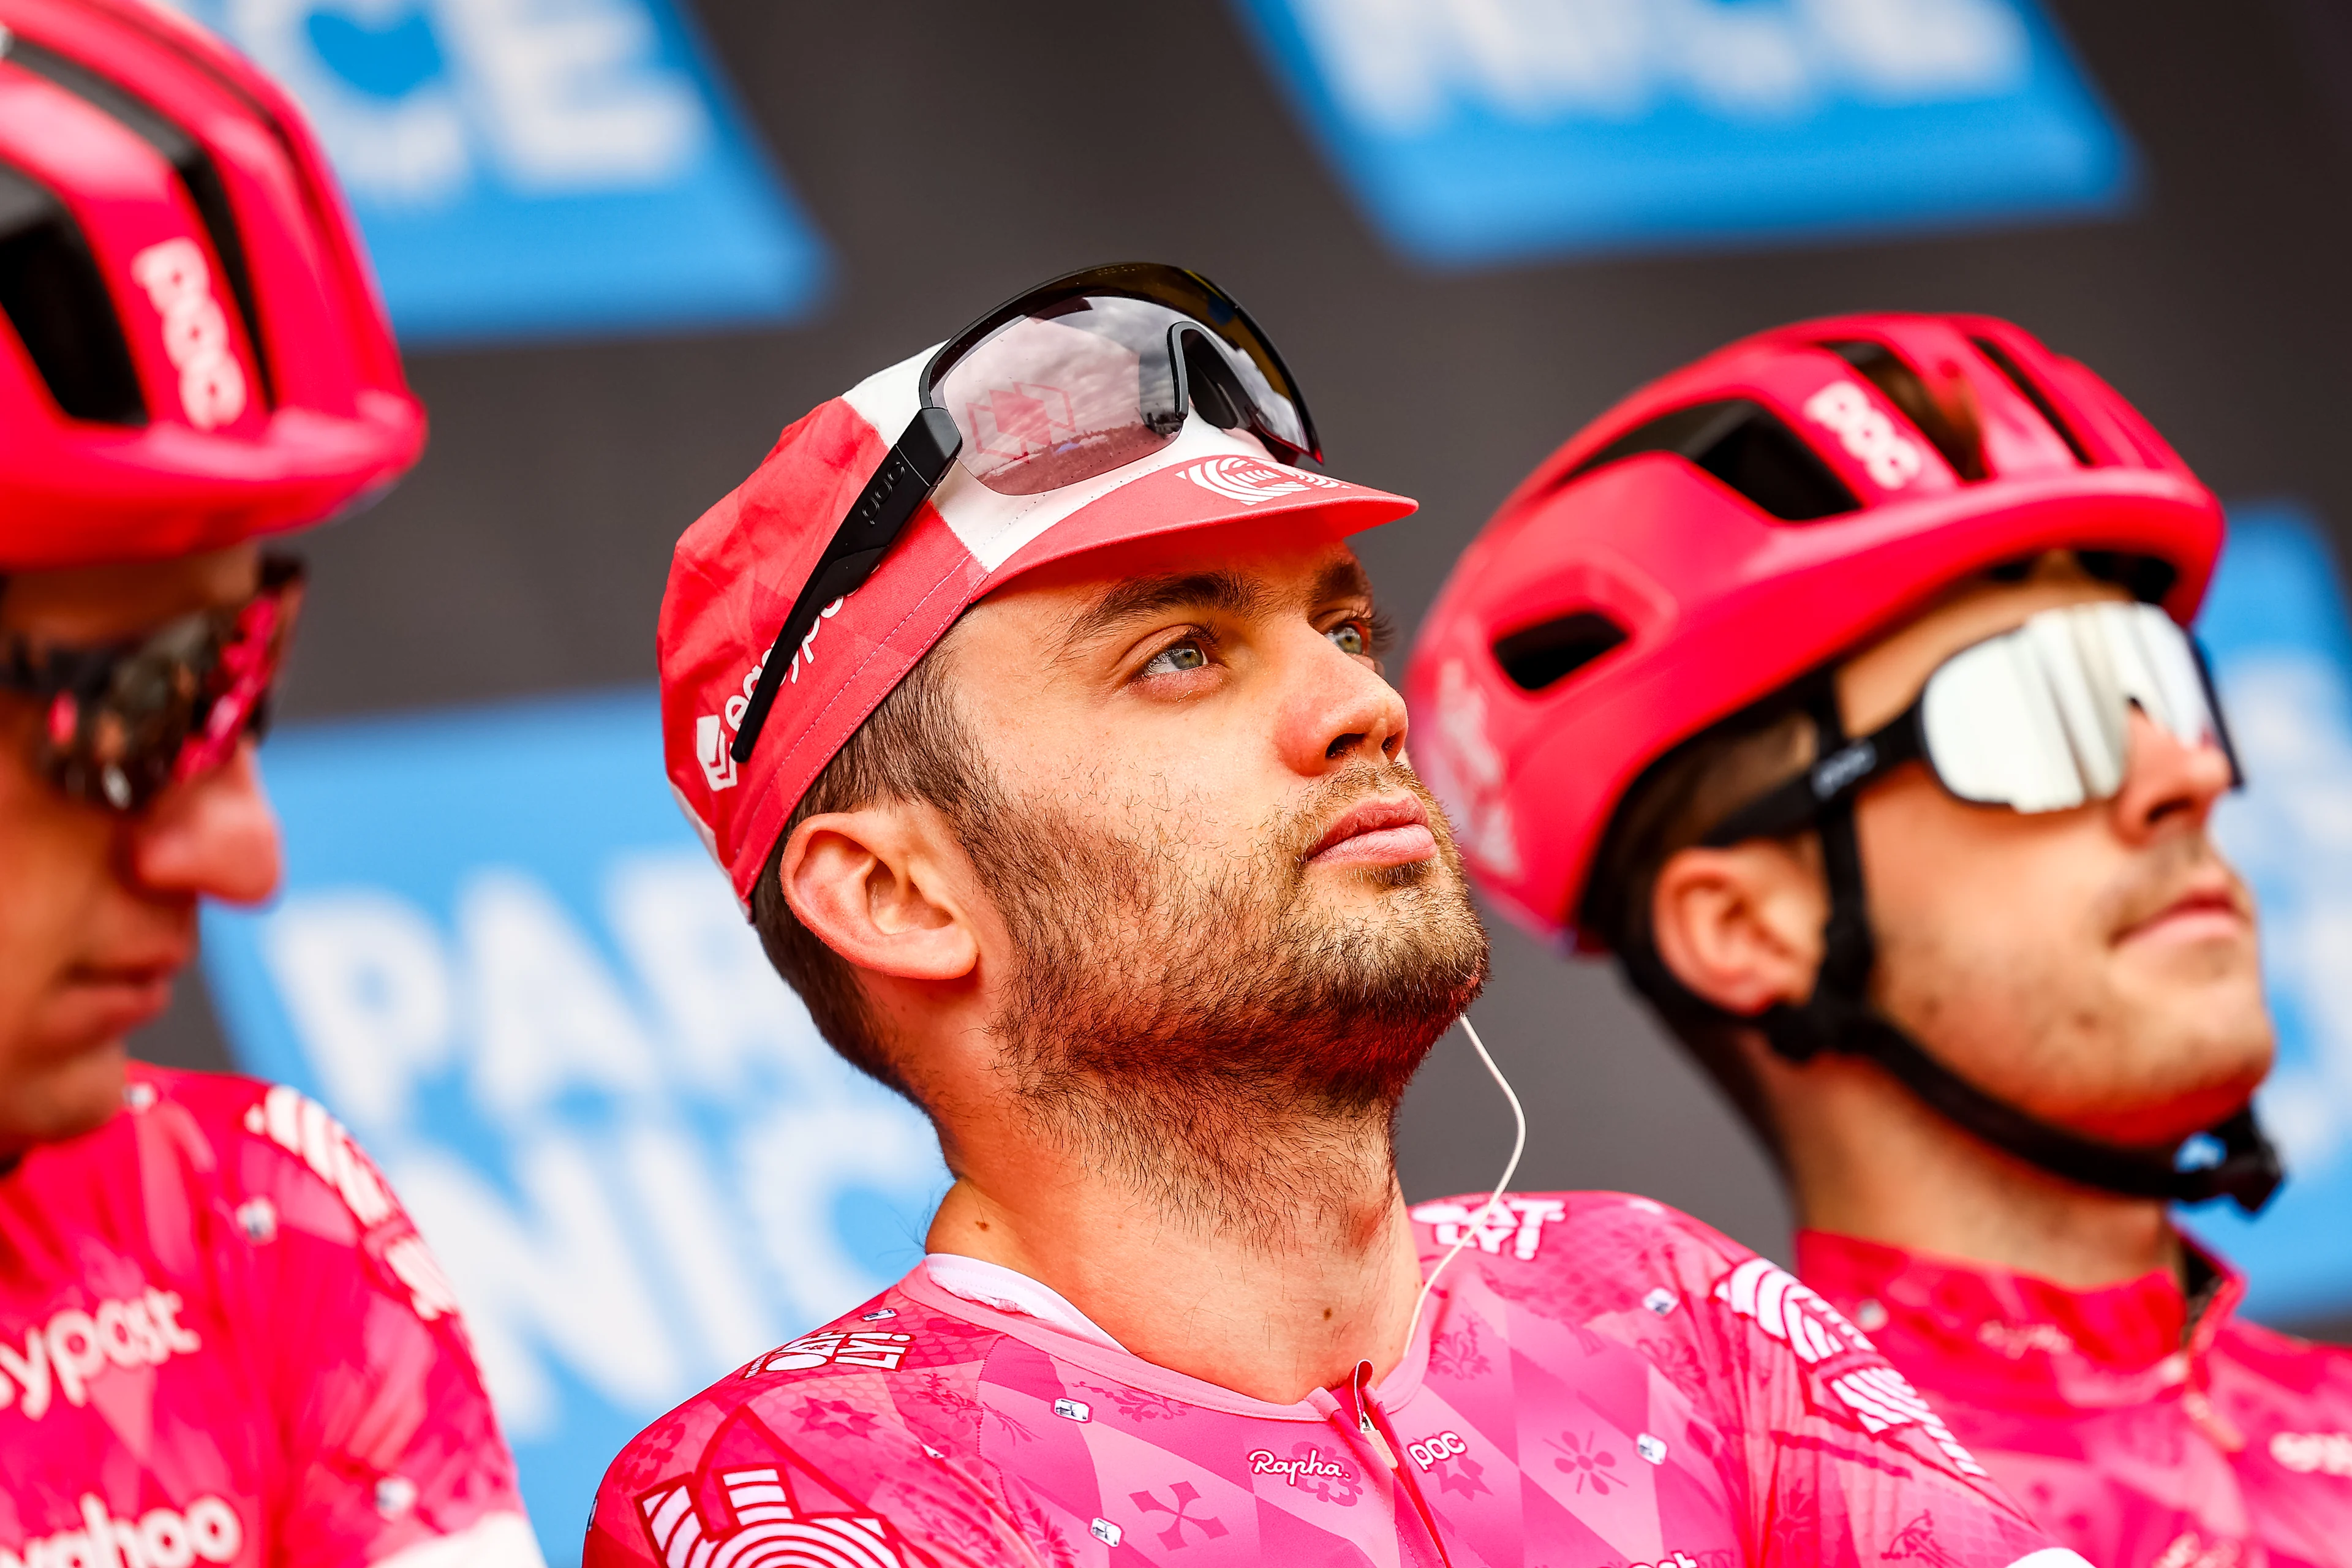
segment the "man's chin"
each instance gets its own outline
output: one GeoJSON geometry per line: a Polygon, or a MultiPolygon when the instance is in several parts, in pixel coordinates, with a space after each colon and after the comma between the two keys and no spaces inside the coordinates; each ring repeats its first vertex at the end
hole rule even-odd
{"type": "Polygon", "coordinates": [[[122,1106],[129,1058],[125,1039],[119,1036],[102,1038],[36,1065],[15,1062],[0,1068],[9,1079],[0,1089],[0,1149],[17,1153],[28,1146],[75,1138],[104,1125],[122,1106]]]}

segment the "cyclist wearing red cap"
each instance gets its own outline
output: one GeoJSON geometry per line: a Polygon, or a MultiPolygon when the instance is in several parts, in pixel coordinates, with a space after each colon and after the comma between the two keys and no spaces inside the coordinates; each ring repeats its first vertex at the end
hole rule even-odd
{"type": "Polygon", "coordinates": [[[124,1037],[159,1013],[194,948],[198,900],[258,901],[278,881],[279,846],[253,760],[254,742],[300,600],[299,567],[257,541],[322,520],[391,481],[415,459],[425,434],[339,196],[290,103],[229,50],[169,13],[132,0],[0,0],[0,1568],[189,1568],[195,1563],[535,1568],[539,1555],[446,1284],[374,1169],[321,1109],[284,1088],[125,1065],[124,1037]]]}
{"type": "Polygon", "coordinates": [[[1901,1377],[1811,1291],[1694,1221],[1619,1194],[1536,1194],[1404,1205],[1391,1162],[1391,1121],[1408,1078],[1482,984],[1487,953],[1446,827],[1404,759],[1405,711],[1374,661],[1379,622],[1347,535],[1404,514],[1412,503],[1297,467],[1318,446],[1297,386],[1246,313],[1197,274],[1137,264],[1096,269],[1035,289],[793,424],[753,477],[687,532],[677,552],[659,634],[669,775],[785,974],[836,1049],[929,1112],[954,1176],[914,1271],[832,1323],[775,1349],[651,1426],[616,1459],[598,1496],[585,1555],[591,1568],[702,1568],[727,1563],[1727,1563],[2076,1564],[2029,1526],[1901,1377]]]}
{"type": "Polygon", "coordinates": [[[2228,1197],[2258,1210],[2281,1178],[2249,1103],[2272,1058],[2249,894],[2208,837],[2209,813],[2237,775],[2221,711],[2188,632],[2224,537],[2221,509],[2151,427],[2091,373],[2006,323],[1980,318],[1879,316],[1812,322],[1752,337],[1641,391],[1571,440],[1515,493],[1443,589],[1408,679],[1430,780],[1454,809],[1474,873],[1537,931],[1610,952],[1755,1128],[1788,1177],[1801,1221],[1798,1271],[1915,1378],[2013,1496],[2093,1561],[2179,1568],[2344,1563],[2352,1519],[2352,1359],[2239,1321],[2240,1279],[2172,1225],[2168,1204],[2228,1197]]]}

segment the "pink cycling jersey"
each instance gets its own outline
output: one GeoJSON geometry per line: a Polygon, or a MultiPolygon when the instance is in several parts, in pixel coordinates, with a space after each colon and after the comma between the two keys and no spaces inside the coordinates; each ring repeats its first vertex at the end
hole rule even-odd
{"type": "Polygon", "coordinates": [[[1368,1394],[1358,1382],[1288,1405],[1265,1404],[1143,1362],[1087,1325],[991,1308],[951,1292],[924,1267],[831,1325],[772,1352],[647,1428],[616,1459],[601,1488],[586,1545],[586,1568],[886,1568],[892,1564],[1333,1564],[1719,1568],[1755,1563],[1916,1568],[2081,1567],[2010,1504],[1867,1340],[1783,1271],[1683,1215],[1619,1194],[1517,1195],[1492,1213],[1479,1197],[1416,1206],[1425,1267],[1469,1227],[1476,1242],[1444,1278],[1406,1359],[1368,1394]]]}
{"type": "Polygon", "coordinates": [[[2002,1484],[2063,1541],[2107,1568],[2290,1568],[2352,1562],[2352,1354],[2271,1332],[2234,1317],[2243,1281],[2205,1254],[2214,1288],[2194,1320],[2179,1281],[2164,1271],[2109,1289],[2076,1291],[2035,1279],[1815,1232],[1798,1241],[1803,1278],[1870,1330],[1888,1356],[1916,1380],[2002,1484]]]}
{"type": "Polygon", "coordinates": [[[517,1492],[515,1477],[440,1271],[369,1162],[315,1102],[247,1079],[132,1068],[123,1112],[91,1134],[35,1149],[0,1180],[0,1568],[362,1567],[535,1568],[540,1559],[517,1492]]]}

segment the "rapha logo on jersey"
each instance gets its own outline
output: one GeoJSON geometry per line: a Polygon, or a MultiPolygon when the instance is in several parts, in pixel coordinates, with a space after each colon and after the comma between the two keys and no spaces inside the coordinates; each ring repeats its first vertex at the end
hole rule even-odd
{"type": "Polygon", "coordinates": [[[0,1336],[0,1411],[13,1406],[29,1420],[40,1421],[58,1396],[77,1409],[87,1403],[92,1383],[111,1371],[159,1366],[175,1354],[194,1353],[203,1347],[198,1336],[177,1321],[184,1303],[178,1293],[149,1288],[140,1296],[100,1300],[93,1310],[64,1309],[26,1331],[20,1350],[11,1336],[0,1336]]]}
{"type": "Polygon", "coordinates": [[[1917,1425],[1958,1470],[1978,1478],[1987,1474],[1903,1375],[1883,1361],[1873,1343],[1826,1300],[1769,1260],[1751,1257],[1717,1284],[1711,1294],[1738,1315],[1751,1320],[1769,1336],[1788,1344],[1804,1364],[1816,1370],[1850,1416],[1870,1434],[1917,1425]]]}
{"type": "Polygon", "coordinates": [[[1413,1221],[1433,1226],[1434,1241],[1441,1247],[1455,1247],[1467,1233],[1482,1252],[1499,1256],[1507,1241],[1512,1256],[1522,1261],[1533,1260],[1539,1250],[1544,1226],[1565,1216],[1565,1204],[1559,1200],[1513,1196],[1482,1206],[1443,1201],[1415,1205],[1409,1212],[1413,1221]]]}
{"type": "Polygon", "coordinates": [[[1316,489],[1337,490],[1347,488],[1342,481],[1272,463],[1268,460],[1227,454],[1195,463],[1181,470],[1186,478],[1209,491],[1247,506],[1316,489]]]}
{"type": "Polygon", "coordinates": [[[131,273],[160,317],[165,354],[180,376],[181,401],[190,424],[206,432],[237,420],[246,411],[248,392],[243,372],[231,351],[227,318],[214,293],[209,268],[200,248],[185,237],[164,241],[141,251],[131,261],[131,273]]]}
{"type": "Polygon", "coordinates": [[[1308,1447],[1293,1458],[1279,1458],[1270,1449],[1256,1449],[1248,1454],[1252,1475],[1281,1475],[1290,1486],[1297,1487],[1302,1475],[1308,1478],[1352,1481],[1357,1474],[1353,1468],[1322,1457],[1318,1448],[1308,1447]]]}
{"type": "Polygon", "coordinates": [[[706,1453],[703,1476],[675,1480],[639,1496],[638,1504],[649,1535],[667,1568],[898,1568],[906,1562],[894,1531],[880,1518],[853,1506],[839,1511],[812,1511],[803,1504],[792,1466],[777,1463],[782,1446],[750,1417],[740,1417],[722,1431],[706,1453]],[[730,1519],[708,1518],[697,1505],[698,1494],[711,1503],[722,1501],[730,1519]]]}
{"type": "Polygon", "coordinates": [[[0,1563],[22,1564],[24,1568],[57,1568],[120,1564],[127,1568],[189,1568],[193,1563],[226,1563],[236,1559],[245,1542],[242,1523],[233,1505],[216,1496],[201,1496],[182,1510],[159,1506],[132,1520],[113,1518],[101,1498],[86,1493],[79,1500],[84,1528],[25,1541],[15,1553],[0,1547],[0,1563]]]}
{"type": "Polygon", "coordinates": [[[827,1331],[802,1336],[754,1361],[741,1373],[745,1378],[781,1371],[810,1370],[831,1364],[859,1366],[888,1371],[898,1370],[914,1336],[905,1332],[827,1331]]]}

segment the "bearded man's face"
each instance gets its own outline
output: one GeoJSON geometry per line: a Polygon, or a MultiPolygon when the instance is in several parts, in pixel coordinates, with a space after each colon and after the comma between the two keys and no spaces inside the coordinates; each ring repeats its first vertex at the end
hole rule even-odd
{"type": "Polygon", "coordinates": [[[1245,552],[1205,547],[1025,578],[974,612],[955,640],[958,704],[985,784],[956,828],[1017,954],[993,1021],[1010,1090],[1138,1173],[1249,1157],[1229,1147],[1247,1125],[1388,1119],[1424,1054],[1484,983],[1487,949],[1444,818],[1403,758],[1404,709],[1373,660],[1374,616],[1361,570],[1343,546],[1307,544],[1245,552]]]}

